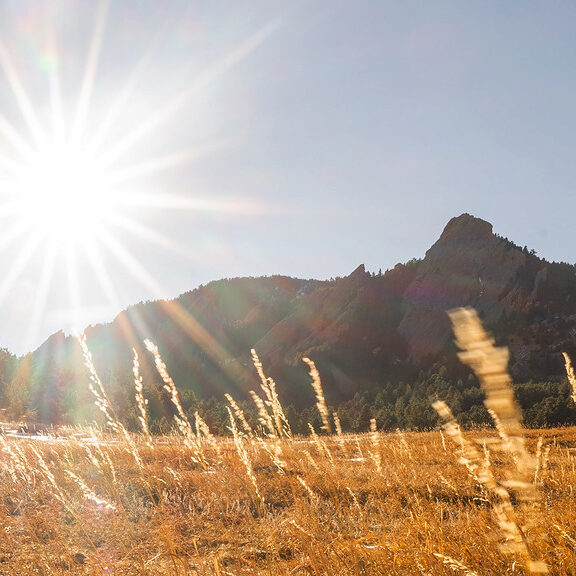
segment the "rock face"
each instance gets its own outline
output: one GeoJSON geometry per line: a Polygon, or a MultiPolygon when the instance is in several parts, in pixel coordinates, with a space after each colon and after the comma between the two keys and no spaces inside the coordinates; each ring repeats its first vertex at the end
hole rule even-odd
{"type": "Polygon", "coordinates": [[[477,309],[487,323],[498,321],[507,303],[502,301],[506,291],[520,269],[526,262],[526,255],[505,240],[494,235],[490,223],[467,214],[463,214],[448,223],[439,239],[427,252],[416,277],[404,293],[406,312],[398,328],[400,334],[408,341],[411,358],[418,359],[437,353],[451,333],[446,311],[459,306],[471,306],[477,309]]]}
{"type": "Polygon", "coordinates": [[[365,270],[364,265],[360,265],[348,276],[340,280],[333,285],[317,291],[302,299],[292,312],[275,325],[256,345],[261,354],[274,364],[279,362],[286,357],[292,358],[303,355],[311,354],[314,350],[336,344],[347,328],[346,318],[354,308],[358,292],[368,281],[370,276],[365,270]]]}

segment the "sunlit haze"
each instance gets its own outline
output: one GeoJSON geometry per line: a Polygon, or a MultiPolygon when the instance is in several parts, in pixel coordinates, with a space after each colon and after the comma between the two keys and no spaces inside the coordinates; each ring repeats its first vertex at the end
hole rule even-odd
{"type": "Polygon", "coordinates": [[[219,2],[122,0],[114,2],[0,0],[0,345],[20,355],[35,348],[53,332],[81,330],[88,324],[111,321],[120,310],[139,301],[172,297],[218,278],[280,274],[319,279],[347,275],[361,263],[374,272],[424,254],[451,217],[467,212],[491,222],[497,232],[551,260],[576,261],[572,236],[576,199],[574,169],[576,39],[573,32],[576,6],[566,3],[432,3],[368,1],[219,2]]]}

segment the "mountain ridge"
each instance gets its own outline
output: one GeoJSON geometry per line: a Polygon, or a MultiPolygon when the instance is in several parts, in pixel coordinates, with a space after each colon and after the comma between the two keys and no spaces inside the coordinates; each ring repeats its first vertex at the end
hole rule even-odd
{"type": "MultiPolygon", "coordinates": [[[[499,342],[510,346],[512,373],[518,378],[562,378],[563,370],[559,349],[576,352],[576,269],[570,264],[548,262],[493,232],[491,223],[466,213],[451,219],[422,259],[400,264],[382,274],[369,273],[361,264],[346,277],[328,281],[298,279],[282,276],[217,280],[174,298],[137,304],[119,313],[112,322],[88,327],[85,334],[97,368],[103,374],[119,404],[130,404],[132,348],[136,351],[158,410],[166,404],[160,381],[142,341],[147,337],[157,343],[170,373],[184,395],[200,399],[221,398],[226,391],[241,399],[258,386],[249,352],[255,347],[269,374],[282,383],[285,400],[296,405],[308,405],[313,399],[301,360],[305,355],[314,359],[320,369],[329,401],[336,403],[352,398],[358,392],[380,389],[386,382],[410,382],[441,366],[456,378],[466,373],[457,361],[446,309],[462,306],[474,306],[499,342]]],[[[20,361],[21,370],[29,375],[26,386],[38,418],[49,419],[64,396],[72,404],[90,403],[86,373],[77,343],[59,331],[20,361]]],[[[60,421],[69,421],[73,408],[59,407],[60,421]]]]}

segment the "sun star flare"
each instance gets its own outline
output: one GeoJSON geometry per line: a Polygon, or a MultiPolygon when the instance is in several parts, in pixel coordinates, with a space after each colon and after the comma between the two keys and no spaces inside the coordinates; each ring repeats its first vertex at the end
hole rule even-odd
{"type": "Polygon", "coordinates": [[[0,305],[9,309],[30,286],[34,294],[25,349],[33,345],[51,309],[59,328],[80,332],[87,324],[103,320],[93,310],[120,310],[135,298],[124,293],[140,284],[140,298],[164,298],[168,295],[161,276],[146,267],[145,251],[151,246],[189,260],[206,258],[201,251],[192,251],[173,235],[173,227],[167,231],[168,212],[211,212],[239,214],[256,210],[254,203],[204,192],[183,184],[175,172],[218,150],[230,140],[226,134],[200,139],[178,141],[180,114],[185,106],[188,113],[205,100],[209,89],[235,65],[243,60],[276,29],[277,23],[270,23],[238,43],[220,47],[217,57],[184,85],[154,65],[155,58],[162,50],[162,39],[168,37],[169,27],[160,25],[154,40],[140,51],[123,76],[110,80],[109,20],[109,4],[104,1],[85,11],[85,49],[70,50],[68,33],[57,12],[48,11],[42,19],[34,20],[33,52],[23,52],[17,38],[6,32],[0,39],[0,154],[0,251],[11,255],[0,279],[0,305]],[[151,85],[149,78],[163,79],[151,85]]]}
{"type": "Polygon", "coordinates": [[[97,238],[101,229],[105,224],[106,217],[113,209],[113,192],[107,182],[106,171],[98,162],[96,158],[80,148],[64,144],[56,144],[41,152],[22,168],[12,184],[11,192],[15,197],[15,206],[17,217],[21,218],[27,226],[48,241],[54,241],[60,245],[67,243],[81,243],[83,239],[97,238]]]}

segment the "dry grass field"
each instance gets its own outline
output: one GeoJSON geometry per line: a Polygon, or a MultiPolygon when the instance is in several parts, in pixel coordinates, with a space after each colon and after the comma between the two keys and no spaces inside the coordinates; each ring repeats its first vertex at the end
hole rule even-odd
{"type": "MultiPolygon", "coordinates": [[[[192,575],[196,574],[345,575],[469,574],[494,575],[530,573],[525,555],[512,547],[496,513],[499,503],[474,472],[458,461],[463,450],[438,431],[427,433],[370,434],[311,439],[260,440],[241,438],[241,452],[232,439],[202,440],[203,464],[194,462],[190,448],[180,437],[156,438],[152,449],[141,438],[129,446],[125,441],[93,434],[48,440],[9,438],[2,442],[0,481],[0,575],[39,574],[192,575]]],[[[539,500],[523,503],[510,488],[511,502],[533,560],[544,560],[551,574],[576,575],[576,518],[573,489],[576,482],[576,429],[561,429],[527,433],[529,451],[538,454],[539,469],[533,480],[539,500]]],[[[465,436],[479,446],[498,480],[503,482],[514,465],[512,457],[501,449],[496,434],[470,433],[465,436]]]]}
{"type": "MultiPolygon", "coordinates": [[[[464,574],[470,576],[543,574],[576,575],[576,511],[573,491],[576,484],[576,429],[530,431],[522,429],[506,371],[507,353],[492,342],[472,310],[458,310],[452,314],[457,344],[462,350],[461,359],[474,369],[486,393],[486,405],[495,420],[495,431],[462,432],[443,401],[433,405],[444,420],[443,429],[425,433],[379,433],[373,420],[370,431],[358,436],[342,435],[337,415],[328,413],[315,363],[307,359],[323,427],[306,438],[294,437],[277,397],[275,382],[266,376],[255,352],[253,360],[261,381],[260,392],[252,394],[259,411],[259,428],[251,428],[234,399],[229,396],[230,438],[214,438],[198,413],[191,422],[180,406],[177,389],[154,344],[146,342],[175,407],[177,431],[170,437],[150,437],[137,355],[134,359],[135,396],[140,412],[141,434],[129,434],[116,413],[92,364],[86,341],[81,341],[91,375],[90,388],[106,422],[106,432],[94,429],[62,429],[57,437],[0,436],[0,575],[106,574],[123,575],[290,575],[294,576],[423,575],[464,574]]],[[[576,392],[576,380],[567,357],[567,372],[576,392]]]]}

